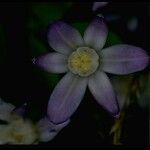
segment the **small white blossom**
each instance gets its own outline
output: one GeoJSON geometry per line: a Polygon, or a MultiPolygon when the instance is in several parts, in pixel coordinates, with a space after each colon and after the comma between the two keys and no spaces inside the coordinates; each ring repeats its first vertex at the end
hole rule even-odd
{"type": "Polygon", "coordinates": [[[13,111],[15,107],[12,104],[4,102],[5,101],[0,100],[0,120],[6,121],[8,123],[6,124],[1,124],[0,127],[0,144],[33,144],[37,141],[38,137],[37,127],[30,121],[28,120],[23,119],[23,117],[14,112],[13,111]]]}

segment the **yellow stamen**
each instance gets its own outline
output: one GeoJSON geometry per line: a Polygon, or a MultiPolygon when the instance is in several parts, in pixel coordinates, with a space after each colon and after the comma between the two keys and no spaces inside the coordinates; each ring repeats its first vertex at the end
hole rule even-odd
{"type": "Polygon", "coordinates": [[[96,51],[90,48],[86,47],[81,47],[79,48],[70,55],[68,61],[68,66],[72,73],[77,74],[81,76],[88,76],[96,71],[97,68],[99,64],[99,57],[96,52],[96,51]]]}

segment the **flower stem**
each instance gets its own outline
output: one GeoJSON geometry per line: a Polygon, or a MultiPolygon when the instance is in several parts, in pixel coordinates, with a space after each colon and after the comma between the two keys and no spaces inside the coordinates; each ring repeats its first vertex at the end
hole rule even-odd
{"type": "Polygon", "coordinates": [[[127,94],[125,96],[125,102],[123,107],[120,113],[120,117],[117,119],[116,119],[114,124],[111,129],[110,134],[113,133],[113,144],[116,145],[122,145],[121,140],[122,126],[125,116],[126,111],[128,107],[133,101],[131,97],[134,93],[137,98],[138,93],[137,95],[138,92],[139,94],[139,89],[138,91],[139,86],[138,82],[137,77],[134,76],[130,82],[127,94]]]}
{"type": "Polygon", "coordinates": [[[120,117],[117,119],[116,119],[114,124],[110,132],[111,134],[113,131],[113,144],[116,145],[122,145],[120,138],[121,136],[122,129],[122,125],[125,115],[125,113],[123,112],[121,112],[120,117]]]}

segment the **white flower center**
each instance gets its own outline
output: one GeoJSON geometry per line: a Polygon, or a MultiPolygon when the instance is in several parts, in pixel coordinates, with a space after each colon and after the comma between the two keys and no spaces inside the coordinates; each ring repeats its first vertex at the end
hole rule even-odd
{"type": "Polygon", "coordinates": [[[72,73],[73,72],[75,74],[79,74],[77,75],[83,76],[85,77],[90,75],[95,72],[99,65],[99,57],[95,50],[88,47],[81,47],[79,48],[70,55],[68,59],[68,67],[72,73]]]}

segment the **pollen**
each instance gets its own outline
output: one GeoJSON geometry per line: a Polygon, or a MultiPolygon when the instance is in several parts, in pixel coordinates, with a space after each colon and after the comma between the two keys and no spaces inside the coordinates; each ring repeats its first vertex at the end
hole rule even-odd
{"type": "Polygon", "coordinates": [[[79,48],[70,55],[68,59],[68,67],[72,73],[77,74],[81,76],[88,76],[95,72],[99,65],[99,57],[95,50],[87,47],[81,47],[79,48]]]}

